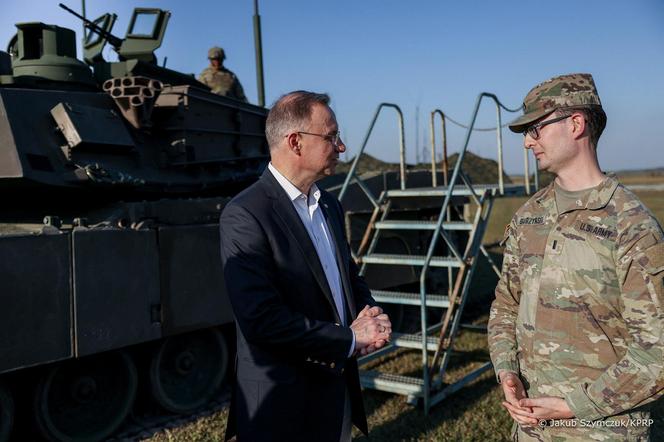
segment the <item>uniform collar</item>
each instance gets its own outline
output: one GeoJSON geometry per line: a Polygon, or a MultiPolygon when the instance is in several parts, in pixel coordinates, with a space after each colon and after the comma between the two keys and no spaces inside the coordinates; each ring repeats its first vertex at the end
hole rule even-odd
{"type": "Polygon", "coordinates": [[[615,175],[616,174],[607,174],[605,180],[591,192],[586,203],[586,208],[593,209],[600,209],[605,207],[611,199],[619,183],[615,175]]]}
{"type": "MultiPolygon", "coordinates": [[[[587,197],[583,205],[571,210],[586,209],[594,210],[604,208],[608,203],[612,197],[619,183],[614,174],[610,173],[606,174],[605,178],[600,185],[593,189],[587,197]]],[[[554,184],[553,182],[545,188],[540,196],[536,200],[539,204],[548,209],[555,208],[555,203],[554,184]]]]}

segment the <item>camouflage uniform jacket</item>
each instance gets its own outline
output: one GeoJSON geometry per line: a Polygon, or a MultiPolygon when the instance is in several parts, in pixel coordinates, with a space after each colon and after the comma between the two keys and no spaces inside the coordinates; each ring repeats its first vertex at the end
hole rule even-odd
{"type": "Polygon", "coordinates": [[[231,71],[223,67],[217,70],[209,66],[202,71],[198,79],[199,81],[209,87],[213,93],[230,97],[241,101],[248,102],[240,83],[235,74],[231,71]]]}
{"type": "Polygon", "coordinates": [[[635,408],[661,397],[664,386],[664,246],[661,227],[637,197],[611,177],[607,177],[599,187],[590,192],[585,201],[577,200],[577,207],[559,214],[556,207],[553,183],[536,194],[518,210],[506,230],[502,275],[496,289],[489,320],[489,348],[496,372],[507,370],[519,373],[529,397],[548,396],[563,397],[575,415],[576,428],[551,426],[547,428],[519,427],[519,438],[541,440],[585,440],[632,440],[648,436],[648,428],[632,421],[615,428],[613,421],[649,417],[649,411],[635,408]],[[581,428],[586,423],[608,419],[613,422],[601,422],[598,428],[581,428]]]}

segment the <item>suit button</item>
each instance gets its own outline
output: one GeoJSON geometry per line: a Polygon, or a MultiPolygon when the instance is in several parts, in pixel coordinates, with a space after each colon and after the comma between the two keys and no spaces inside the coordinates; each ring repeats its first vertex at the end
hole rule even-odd
{"type": "Polygon", "coordinates": [[[334,369],[336,365],[334,362],[331,362],[329,365],[331,369],[334,369]]]}

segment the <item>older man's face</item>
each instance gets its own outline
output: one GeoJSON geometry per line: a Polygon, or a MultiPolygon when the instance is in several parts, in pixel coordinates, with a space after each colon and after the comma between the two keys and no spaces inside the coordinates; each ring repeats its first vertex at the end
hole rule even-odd
{"type": "Polygon", "coordinates": [[[305,134],[301,134],[301,157],[299,162],[302,170],[309,172],[318,179],[327,176],[333,175],[339,160],[339,154],[345,151],[346,147],[340,139],[337,147],[334,144],[333,139],[338,130],[338,125],[334,114],[329,107],[321,104],[315,104],[312,110],[311,120],[308,128],[302,130],[312,134],[305,134]]]}

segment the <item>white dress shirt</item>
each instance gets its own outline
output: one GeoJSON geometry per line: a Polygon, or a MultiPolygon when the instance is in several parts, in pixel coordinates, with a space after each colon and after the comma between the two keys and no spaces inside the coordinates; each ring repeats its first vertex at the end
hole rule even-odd
{"type": "MultiPolygon", "coordinates": [[[[270,162],[268,168],[289,197],[307,232],[314,246],[318,256],[340,317],[342,324],[346,326],[346,312],[340,273],[335,253],[335,242],[330,232],[319,204],[321,193],[316,184],[312,184],[308,195],[304,194],[277,170],[270,162]]],[[[355,339],[354,335],[349,355],[353,352],[355,345],[355,339]]]]}

